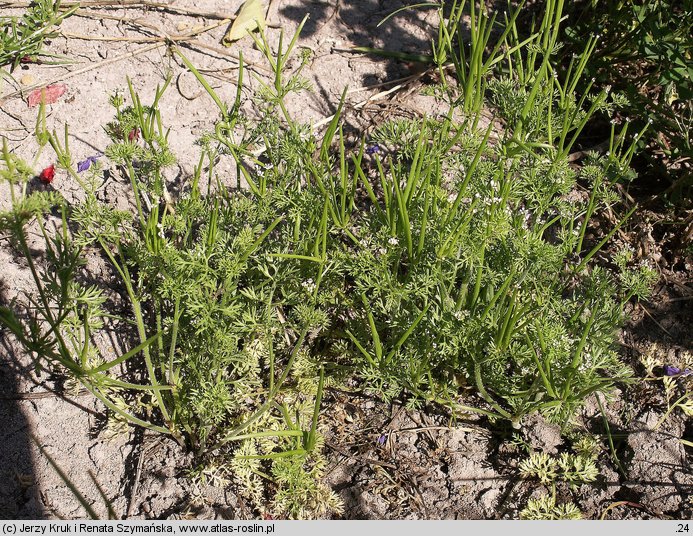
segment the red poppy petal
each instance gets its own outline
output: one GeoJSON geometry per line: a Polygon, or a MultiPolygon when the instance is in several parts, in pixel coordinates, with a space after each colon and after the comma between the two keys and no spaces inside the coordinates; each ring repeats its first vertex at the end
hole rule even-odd
{"type": "Polygon", "coordinates": [[[46,168],[40,173],[39,178],[44,184],[50,184],[53,180],[55,176],[55,165],[51,165],[46,168]]]}
{"type": "Polygon", "coordinates": [[[67,86],[63,84],[48,85],[44,88],[38,89],[31,92],[27,100],[29,107],[35,107],[43,101],[46,104],[51,104],[57,101],[67,90],[67,86]]]}

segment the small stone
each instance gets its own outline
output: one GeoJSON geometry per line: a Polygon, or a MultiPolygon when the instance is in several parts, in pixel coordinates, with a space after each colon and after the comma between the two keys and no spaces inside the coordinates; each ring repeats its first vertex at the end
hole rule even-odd
{"type": "Polygon", "coordinates": [[[498,499],[501,494],[501,490],[492,488],[485,492],[480,496],[479,502],[482,507],[487,510],[492,510],[495,508],[498,499]]]}
{"type": "Polygon", "coordinates": [[[182,32],[189,29],[190,27],[188,23],[184,22],[180,22],[176,25],[176,29],[178,32],[182,32]]]}
{"type": "Polygon", "coordinates": [[[26,74],[20,78],[20,83],[25,86],[29,86],[35,83],[36,79],[34,75],[30,74],[26,74]]]}

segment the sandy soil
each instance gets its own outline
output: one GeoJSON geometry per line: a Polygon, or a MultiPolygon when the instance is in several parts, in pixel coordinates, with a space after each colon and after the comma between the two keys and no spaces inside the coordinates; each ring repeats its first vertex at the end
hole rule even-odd
{"type": "MultiPolygon", "coordinates": [[[[68,86],[67,94],[48,108],[50,128],[70,124],[72,153],[79,160],[104,149],[108,139],[101,126],[113,118],[107,98],[116,90],[126,91],[128,76],[146,102],[167,75],[174,77],[161,105],[165,123],[172,127],[171,147],[179,157],[178,177],[188,177],[199,156],[194,141],[217,118],[212,102],[160,38],[211,28],[178,45],[227,101],[234,97],[238,49],[259,76],[267,75],[259,53],[247,39],[230,49],[219,45],[228,24],[224,14],[232,15],[241,3],[237,0],[167,0],[168,9],[145,9],[135,6],[90,8],[62,24],[62,35],[48,45],[49,51],[71,57],[75,63],[59,66],[29,64],[14,73],[22,85],[0,85],[0,135],[8,139],[12,150],[31,160],[38,150],[32,135],[36,110],[28,108],[25,97],[32,87],[60,81],[68,86]],[[219,16],[191,16],[186,10],[214,13],[219,16]]],[[[250,518],[253,512],[227,487],[197,487],[184,475],[190,458],[172,441],[133,430],[129,436],[104,437],[102,409],[91,397],[64,393],[61,379],[33,371],[30,357],[18,352],[11,339],[0,331],[0,518],[81,517],[85,512],[31,440],[32,434],[102,515],[107,515],[90,470],[121,517],[152,518],[183,517],[214,518],[250,518]]],[[[326,397],[325,428],[329,461],[328,481],[346,502],[346,518],[516,518],[525,501],[542,490],[518,477],[519,452],[509,444],[509,431],[479,420],[451,423],[437,407],[415,412],[334,391],[326,397]]],[[[374,46],[398,51],[427,53],[436,17],[433,11],[406,11],[379,28],[379,20],[405,3],[395,0],[359,0],[355,2],[271,0],[268,10],[269,36],[276,44],[279,26],[291,35],[306,13],[311,13],[298,45],[312,50],[312,62],[304,72],[315,91],[291,101],[289,110],[298,120],[318,122],[333,114],[344,86],[349,86],[347,123],[352,130],[362,132],[386,116],[436,114],[435,101],[418,93],[420,78],[399,84],[395,81],[416,73],[415,66],[346,52],[352,46],[374,46]]],[[[586,517],[599,517],[613,502],[624,501],[608,513],[609,518],[690,517],[693,511],[693,476],[690,471],[690,455],[678,439],[691,436],[691,423],[673,415],[657,433],[652,429],[664,410],[661,393],[654,387],[626,388],[608,408],[608,418],[625,474],[619,473],[607,450],[600,457],[601,477],[596,485],[581,487],[574,496],[586,517]]],[[[691,286],[685,274],[671,272],[645,315],[640,308],[623,336],[624,354],[632,363],[656,340],[669,353],[692,348],[690,300],[691,286]]],[[[0,248],[0,303],[6,304],[30,285],[26,263],[2,244],[0,248]]],[[[537,418],[526,426],[533,447],[555,453],[562,444],[557,430],[537,418]]],[[[604,434],[604,423],[595,403],[581,416],[586,427],[596,434],[604,434]]],[[[70,200],[79,194],[65,173],[57,176],[52,186],[70,200]]],[[[52,161],[48,150],[35,163],[38,170],[52,161]]],[[[0,10],[12,12],[11,3],[0,1],[0,10]]],[[[0,191],[0,207],[8,202],[6,191],[0,191]]],[[[115,190],[109,197],[113,203],[123,202],[115,190]]]]}

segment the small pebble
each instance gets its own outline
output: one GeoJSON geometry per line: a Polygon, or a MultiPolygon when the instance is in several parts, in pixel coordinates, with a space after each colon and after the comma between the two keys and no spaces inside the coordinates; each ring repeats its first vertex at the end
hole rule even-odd
{"type": "Polygon", "coordinates": [[[182,32],[189,29],[190,27],[188,23],[183,22],[179,22],[176,26],[176,29],[178,32],[182,32]]]}
{"type": "Polygon", "coordinates": [[[34,84],[36,80],[35,76],[31,74],[27,74],[23,76],[22,76],[20,80],[20,83],[25,86],[28,86],[34,84]]]}

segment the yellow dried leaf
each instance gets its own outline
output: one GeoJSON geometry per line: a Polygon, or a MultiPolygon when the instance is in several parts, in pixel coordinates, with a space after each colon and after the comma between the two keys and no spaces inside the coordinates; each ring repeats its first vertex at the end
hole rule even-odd
{"type": "Polygon", "coordinates": [[[223,39],[223,45],[230,46],[235,42],[246,36],[248,32],[251,32],[266,26],[266,22],[264,14],[265,8],[261,0],[246,0],[240,10],[236,18],[223,39]]]}

